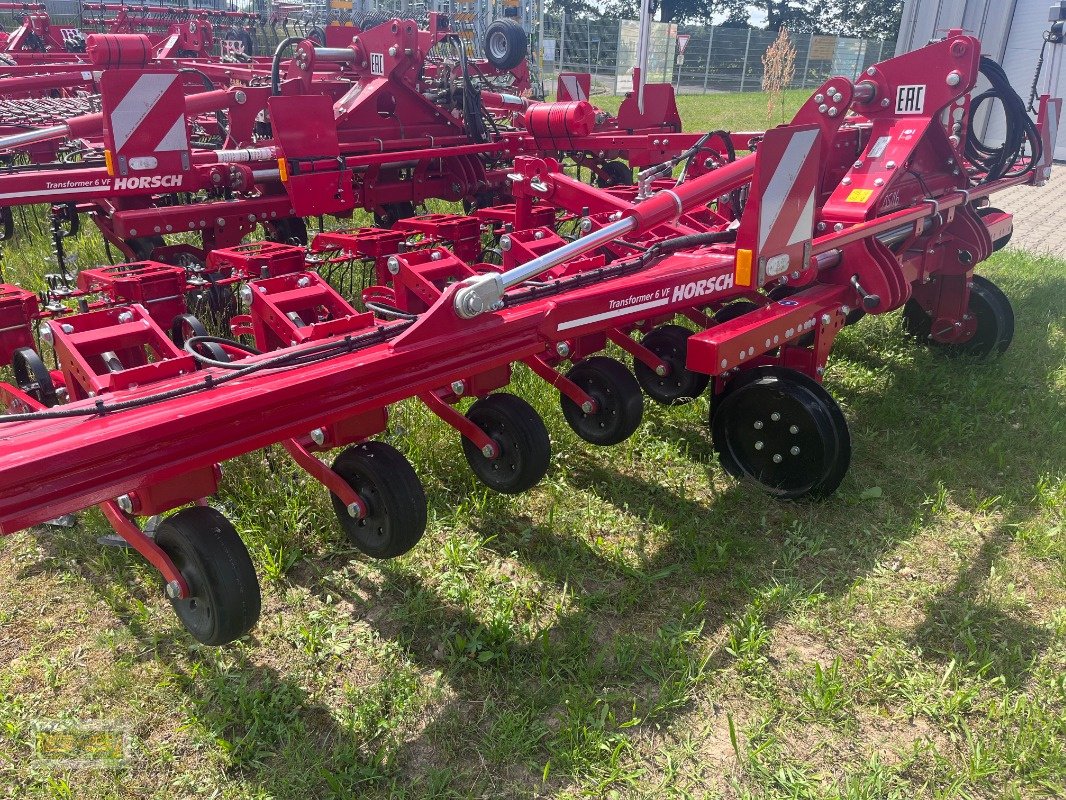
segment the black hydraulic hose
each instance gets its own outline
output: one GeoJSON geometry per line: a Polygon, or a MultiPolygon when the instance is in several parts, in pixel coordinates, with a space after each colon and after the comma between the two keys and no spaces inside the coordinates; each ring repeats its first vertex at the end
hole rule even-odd
{"type": "Polygon", "coordinates": [[[965,154],[968,161],[986,174],[982,182],[986,183],[1005,177],[1016,177],[1032,171],[1042,155],[1042,144],[1035,124],[1029,115],[1024,102],[1013,88],[1003,68],[991,58],[982,55],[980,62],[980,73],[991,83],[991,88],[972,99],[970,107],[970,120],[974,119],[981,105],[999,100],[1003,106],[1005,118],[1004,142],[998,146],[991,145],[979,138],[972,128],[966,140],[965,154]],[[1019,171],[1011,171],[1024,156],[1026,142],[1030,150],[1030,158],[1027,165],[1019,171]]]}
{"type": "Polygon", "coordinates": [[[271,73],[271,93],[274,97],[280,94],[280,68],[283,51],[304,40],[299,37],[288,37],[280,42],[275,51],[272,62],[271,73]]]}

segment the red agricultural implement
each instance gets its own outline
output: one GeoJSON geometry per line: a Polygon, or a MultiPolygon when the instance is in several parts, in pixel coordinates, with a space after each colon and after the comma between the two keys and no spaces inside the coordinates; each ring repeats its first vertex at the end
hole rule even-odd
{"type": "MultiPolygon", "coordinates": [[[[123,539],[159,569],[178,617],[198,641],[220,645],[249,631],[260,613],[259,588],[251,561],[235,530],[206,500],[217,490],[220,462],[277,443],[330,491],[340,526],[355,545],[373,558],[397,557],[417,544],[426,526],[426,499],[418,477],[400,452],[373,437],[386,430],[391,405],[415,397],[457,431],[474,475],[497,492],[518,493],[535,486],[550,466],[550,441],[545,425],[531,405],[505,390],[520,363],[559,391],[562,415],[579,437],[597,446],[622,442],[640,425],[645,396],[670,405],[710,392],[710,434],[723,468],[781,498],[821,498],[836,490],[850,464],[848,423],[820,380],[836,336],[860,315],[902,310],[907,331],[950,354],[996,356],[1010,345],[1014,319],[1007,297],[973,270],[1011,235],[1011,216],[988,206],[989,195],[1013,185],[1043,183],[1049,176],[1061,101],[1043,96],[1034,122],[996,64],[981,57],[978,40],[953,30],[942,41],[870,67],[857,83],[837,76],[821,85],[790,122],[748,142],[743,157],[701,135],[675,159],[661,156],[678,134],[657,134],[647,152],[663,161],[635,187],[603,190],[567,176],[547,151],[584,150],[586,132],[553,129],[552,113],[577,124],[589,111],[579,104],[532,106],[533,123],[511,137],[510,203],[464,215],[432,215],[403,220],[390,230],[368,228],[318,235],[309,249],[282,243],[232,244],[209,253],[208,268],[241,286],[230,337],[210,336],[185,307],[191,273],[177,266],[143,262],[83,271],[69,300],[42,308],[34,295],[10,285],[0,288],[0,350],[13,361],[16,385],[0,385],[0,530],[7,534],[97,504],[123,539]],[[970,123],[975,107],[995,96],[1006,109],[1006,141],[997,147],[978,139],[970,123]],[[492,234],[503,265],[483,263],[480,239],[492,234]],[[136,521],[176,509],[147,536],[136,521]],[[333,277],[347,269],[367,275],[358,288],[333,277]],[[993,86],[978,103],[970,95],[981,73],[993,86]],[[604,352],[610,344],[632,358],[632,368],[604,352]],[[318,454],[343,447],[328,467],[318,454]],[[548,115],[540,140],[537,113],[548,115]]],[[[284,91],[268,100],[273,121],[289,120],[276,146],[283,148],[289,195],[310,213],[328,209],[358,163],[371,167],[379,156],[342,154],[343,134],[314,124],[338,102],[284,91]]],[[[365,116],[384,121],[390,114],[383,77],[362,87],[373,100],[365,116]]],[[[601,132],[622,147],[627,130],[601,132]]],[[[110,141],[112,163],[126,154],[110,141]]],[[[287,85],[300,86],[299,62],[287,85]]]]}
{"type": "MultiPolygon", "coordinates": [[[[39,155],[0,173],[0,207],[52,201],[89,212],[107,240],[129,258],[202,265],[209,250],[236,245],[260,224],[274,240],[306,242],[303,217],[327,214],[346,216],[356,207],[372,211],[381,227],[413,215],[415,206],[432,197],[486,207],[508,196],[506,177],[516,154],[565,155],[594,172],[601,185],[632,183],[632,168],[657,165],[690,149],[702,136],[682,133],[670,86],[648,86],[644,114],[628,99],[614,118],[583,102],[538,104],[511,93],[528,80],[524,47],[497,48],[493,61],[469,61],[443,15],[431,14],[426,30],[409,20],[393,19],[369,29],[329,28],[345,32],[347,46],[319,46],[310,40],[284,40],[271,65],[182,62],[183,69],[153,58],[149,40],[135,35],[92,35],[89,40],[90,77],[99,90],[99,112],[62,116],[54,122],[0,138],[0,150],[57,154],[56,143],[76,141],[81,157],[43,166],[39,155]],[[203,247],[166,242],[166,236],[193,232],[202,238],[203,247]],[[198,81],[206,91],[190,93],[198,81]]],[[[85,75],[68,71],[49,77],[77,84],[85,75]]],[[[693,176],[707,168],[701,158],[692,167],[693,176]]],[[[733,149],[723,133],[717,149],[733,149]]]]}

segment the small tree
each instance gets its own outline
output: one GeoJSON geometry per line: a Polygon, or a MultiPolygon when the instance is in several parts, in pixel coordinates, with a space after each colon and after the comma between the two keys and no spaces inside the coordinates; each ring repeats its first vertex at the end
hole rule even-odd
{"type": "Polygon", "coordinates": [[[764,71],[762,83],[763,90],[768,93],[767,114],[768,120],[773,117],[775,109],[780,106],[782,111],[782,121],[784,121],[782,100],[783,90],[789,86],[795,74],[796,49],[792,43],[787,29],[782,27],[777,37],[764,54],[762,60],[764,71]]]}

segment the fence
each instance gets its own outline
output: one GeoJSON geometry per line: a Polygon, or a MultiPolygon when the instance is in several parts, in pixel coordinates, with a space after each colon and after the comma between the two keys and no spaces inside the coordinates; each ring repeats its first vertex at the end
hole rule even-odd
{"type": "MultiPolygon", "coordinates": [[[[760,90],[763,76],[763,56],[779,32],[758,29],[654,23],[648,77],[649,81],[674,83],[680,93],[699,93],[760,90]],[[674,31],[690,37],[682,57],[677,57],[674,31]]],[[[612,19],[582,19],[562,16],[546,18],[544,29],[544,75],[549,91],[554,89],[554,76],[561,71],[591,72],[594,77],[594,91],[615,94],[625,84],[634,63],[628,43],[628,27],[636,24],[612,19]]],[[[894,40],[867,39],[801,34],[791,36],[796,52],[796,71],[790,88],[806,88],[819,85],[832,75],[843,75],[855,79],[870,65],[894,54],[894,40]]]]}

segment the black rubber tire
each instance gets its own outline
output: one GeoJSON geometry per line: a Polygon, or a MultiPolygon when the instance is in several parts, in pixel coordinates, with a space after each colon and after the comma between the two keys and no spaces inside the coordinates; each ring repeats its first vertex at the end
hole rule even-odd
{"type": "Polygon", "coordinates": [[[595,356],[579,362],[568,372],[567,377],[597,401],[598,409],[593,414],[585,414],[580,407],[564,394],[559,395],[564,417],[574,432],[585,441],[595,445],[604,446],[620,443],[631,436],[639,426],[643,416],[643,397],[640,385],[625,365],[615,359],[604,356],[595,356]]]}
{"type": "Polygon", "coordinates": [[[415,208],[413,202],[409,201],[404,201],[400,202],[386,204],[375,210],[373,214],[376,228],[391,228],[394,224],[400,220],[409,218],[415,216],[415,208]]]}
{"type": "Polygon", "coordinates": [[[756,310],[760,307],[751,300],[738,300],[722,307],[715,312],[713,316],[716,323],[721,324],[732,320],[756,310]]]}
{"type": "Polygon", "coordinates": [[[525,30],[514,20],[499,19],[490,24],[486,31],[483,46],[486,58],[496,69],[509,70],[519,65],[526,57],[528,50],[527,36],[525,30]]]}
{"type": "Polygon", "coordinates": [[[254,627],[260,615],[261,607],[260,588],[253,564],[246,548],[232,524],[217,510],[202,505],[179,510],[163,521],[156,533],[156,542],[173,561],[189,586],[190,598],[183,600],[172,600],[171,604],[180,621],[193,638],[206,645],[219,646],[238,639],[254,627]]]}
{"type": "Polygon", "coordinates": [[[24,392],[34,398],[47,407],[52,407],[58,404],[58,395],[50,373],[40,356],[33,348],[25,347],[14,351],[12,358],[12,368],[16,385],[24,392]]]}
{"type": "MultiPolygon", "coordinates": [[[[183,349],[188,338],[204,336],[208,335],[206,328],[196,315],[190,314],[182,314],[176,316],[172,322],[170,333],[170,337],[174,344],[183,349]]],[[[229,354],[216,342],[201,342],[197,344],[197,351],[213,360],[227,362],[231,361],[229,354]]]]}
{"type": "Polygon", "coordinates": [[[549,434],[541,417],[525,400],[508,393],[497,393],[476,401],[465,415],[496,443],[500,453],[494,458],[487,458],[475,444],[462,436],[462,447],[467,460],[476,477],[489,488],[504,494],[518,494],[535,486],[545,475],[550,465],[551,449],[549,434]]]}
{"type": "Polygon", "coordinates": [[[630,186],[635,184],[632,166],[622,161],[616,160],[607,162],[602,165],[603,175],[597,175],[596,180],[596,185],[601,188],[608,188],[616,186],[630,186]]]}
{"type": "MultiPolygon", "coordinates": [[[[993,252],[999,251],[1009,243],[1013,235],[1013,227],[1011,232],[997,240],[993,240],[993,252]]],[[[978,216],[982,218],[993,213],[1003,213],[1002,210],[991,206],[987,206],[977,210],[978,216]]]]}
{"type": "Polygon", "coordinates": [[[999,287],[983,276],[973,274],[967,313],[976,317],[977,326],[973,336],[964,342],[943,343],[931,338],[932,319],[922,306],[913,299],[907,301],[903,310],[903,325],[906,332],[951,357],[967,357],[981,360],[1001,355],[1010,347],[1015,329],[1015,316],[1009,300],[999,287]]]}
{"type": "Polygon", "coordinates": [[[145,261],[152,260],[152,254],[156,248],[165,246],[165,241],[162,236],[154,235],[155,236],[137,237],[125,240],[125,244],[132,250],[134,262],[145,261]]]}
{"type": "Polygon", "coordinates": [[[770,366],[751,369],[737,379],[711,408],[712,443],[723,468],[733,477],[755,481],[776,498],[790,500],[823,498],[834,492],[845,476],[850,463],[851,443],[847,422],[837,403],[822,386],[808,376],[790,369],[770,366]]]}
{"type": "Polygon", "coordinates": [[[268,241],[305,247],[308,242],[307,226],[305,220],[299,217],[282,218],[264,225],[268,241]]]}
{"type": "Polygon", "coordinates": [[[687,340],[693,333],[688,329],[677,325],[667,324],[658,327],[642,338],[641,344],[654,353],[669,366],[670,372],[665,376],[658,376],[653,369],[637,358],[633,358],[633,369],[636,379],[645,393],[656,402],[666,405],[679,405],[687,403],[700,396],[707,387],[710,379],[709,375],[686,369],[687,340]]]}
{"type": "Polygon", "coordinates": [[[366,555],[380,559],[393,558],[407,552],[417,544],[424,534],[427,523],[427,502],[422,483],[405,457],[393,447],[381,441],[368,441],[346,448],[333,462],[332,469],[353,488],[367,506],[367,516],[358,520],[351,517],[344,502],[331,492],[331,498],[337,518],[349,541],[366,555]]]}

